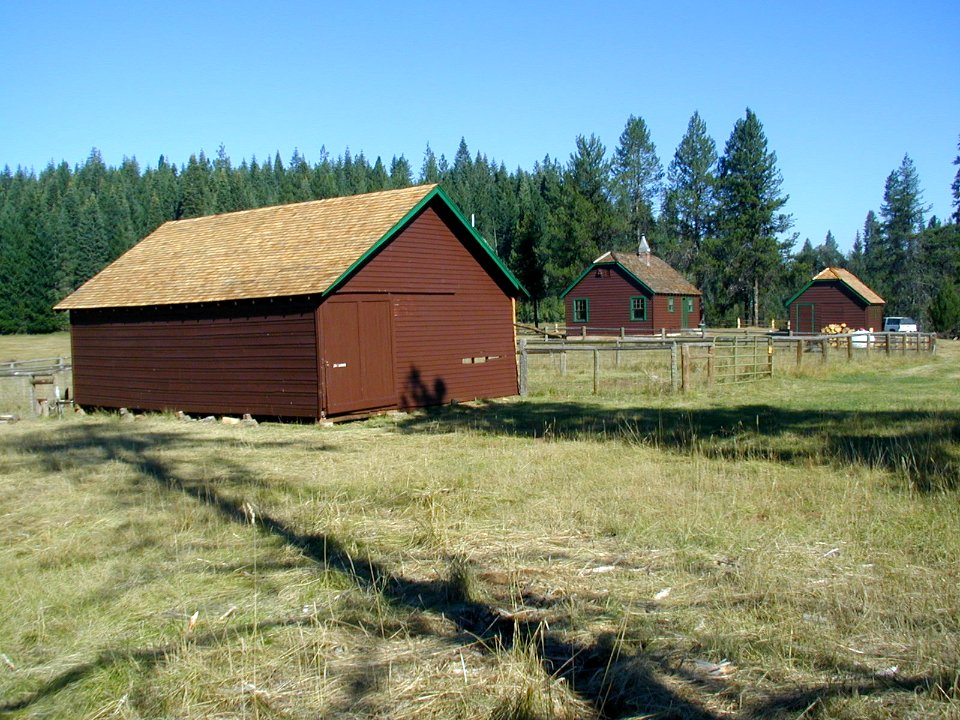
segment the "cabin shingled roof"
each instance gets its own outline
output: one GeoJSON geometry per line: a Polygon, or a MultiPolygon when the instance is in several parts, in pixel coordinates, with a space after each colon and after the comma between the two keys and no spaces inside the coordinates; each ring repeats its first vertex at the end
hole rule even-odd
{"type": "Polygon", "coordinates": [[[836,267],[827,267],[813,278],[813,282],[827,280],[838,280],[848,286],[870,304],[885,304],[885,300],[864,283],[855,275],[851,272],[845,269],[836,267]]]}
{"type": "Polygon", "coordinates": [[[645,253],[640,255],[633,253],[612,251],[606,254],[597,260],[595,264],[612,261],[622,266],[644,283],[652,291],[657,294],[702,295],[701,291],[683,277],[680,273],[667,263],[653,254],[645,253]]]}
{"type": "MultiPolygon", "coordinates": [[[[165,223],[57,305],[56,310],[164,305],[318,294],[326,292],[415,211],[438,194],[459,214],[455,207],[435,184],[276,206],[175,221],[165,223]]],[[[480,236],[468,227],[496,261],[495,256],[480,236]]],[[[519,288],[517,281],[497,259],[497,263],[519,288]]]]}

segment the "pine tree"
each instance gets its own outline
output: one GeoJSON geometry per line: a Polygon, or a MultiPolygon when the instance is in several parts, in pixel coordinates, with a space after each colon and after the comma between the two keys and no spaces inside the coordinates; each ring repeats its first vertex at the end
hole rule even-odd
{"type": "Polygon", "coordinates": [[[924,226],[924,209],[918,175],[910,155],[905,155],[899,168],[891,172],[886,180],[881,215],[882,220],[880,236],[883,254],[879,258],[889,297],[885,296],[888,310],[902,314],[919,315],[923,302],[919,266],[918,237],[924,226]]]}
{"type": "Polygon", "coordinates": [[[828,230],[823,243],[816,248],[815,256],[818,269],[823,269],[829,267],[841,267],[844,263],[844,258],[831,231],[828,230]]]}
{"type": "Polygon", "coordinates": [[[409,163],[403,155],[398,156],[393,156],[390,167],[389,180],[389,187],[392,189],[399,189],[411,186],[412,182],[412,171],[409,163]]]}
{"type": "Polygon", "coordinates": [[[614,152],[612,164],[612,184],[619,210],[623,214],[632,244],[639,245],[642,236],[652,236],[654,229],[654,207],[661,194],[664,172],[645,121],[631,115],[619,139],[619,143],[614,152]]]}
{"type": "MultiPolygon", "coordinates": [[[[955,211],[953,216],[955,223],[960,224],[960,170],[959,168],[951,186],[953,195],[953,204],[955,211]]],[[[952,163],[955,165],[960,166],[960,141],[958,141],[958,154],[952,163]]]]}
{"type": "Polygon", "coordinates": [[[720,160],[717,190],[718,206],[718,235],[721,242],[713,250],[723,254],[717,258],[719,266],[726,269],[725,291],[729,292],[730,298],[710,298],[722,306],[732,300],[748,310],[748,317],[755,326],[759,324],[762,304],[778,312],[780,303],[771,290],[780,284],[783,265],[783,255],[788,246],[776,238],[793,224],[790,216],[781,212],[789,197],[780,195],[782,179],[776,164],[776,154],[767,150],[767,140],[757,117],[748,107],[745,118],[737,121],[720,160]]]}
{"type": "Polygon", "coordinates": [[[378,156],[370,173],[367,187],[367,191],[371,192],[384,190],[389,187],[389,176],[383,163],[380,157],[378,156]]]}
{"type": "Polygon", "coordinates": [[[181,196],[180,217],[185,218],[197,217],[210,214],[213,210],[213,200],[211,188],[211,177],[212,169],[209,162],[202,151],[198,157],[192,154],[184,171],[181,178],[182,191],[181,196]]]}
{"type": "Polygon", "coordinates": [[[846,266],[852,273],[861,278],[865,278],[864,261],[864,247],[860,231],[857,230],[851,250],[847,257],[846,266]]]}
{"type": "Polygon", "coordinates": [[[952,279],[947,278],[942,283],[930,306],[929,316],[933,329],[938,332],[947,335],[956,336],[960,331],[960,293],[952,279]]]}
{"type": "Polygon", "coordinates": [[[510,264],[517,277],[529,293],[533,308],[533,322],[539,325],[540,317],[540,304],[546,292],[545,264],[545,247],[547,220],[547,210],[545,202],[536,186],[536,179],[518,170],[517,196],[518,200],[518,216],[510,260],[510,264]]]}
{"type": "Polygon", "coordinates": [[[705,269],[700,261],[702,245],[706,237],[713,229],[716,212],[716,200],[715,196],[717,155],[715,142],[707,133],[705,124],[696,111],[688,122],[687,130],[676,151],[667,171],[667,187],[664,203],[664,214],[669,225],[668,233],[676,238],[676,255],[670,258],[680,272],[691,272],[698,286],[703,283],[705,269]]]}
{"type": "Polygon", "coordinates": [[[422,184],[433,184],[441,182],[441,175],[436,156],[428,143],[425,150],[423,163],[422,163],[419,181],[422,184]]]}
{"type": "Polygon", "coordinates": [[[610,185],[610,164],[606,157],[606,149],[595,135],[576,137],[576,152],[572,154],[563,178],[560,203],[554,216],[554,226],[549,233],[551,241],[548,275],[552,291],[560,292],[591,262],[604,250],[613,249],[615,240],[623,228],[618,222],[611,198],[610,185]]]}

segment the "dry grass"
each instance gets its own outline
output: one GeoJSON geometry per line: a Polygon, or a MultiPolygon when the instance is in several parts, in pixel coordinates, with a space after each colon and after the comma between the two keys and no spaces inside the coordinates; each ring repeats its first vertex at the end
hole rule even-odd
{"type": "Polygon", "coordinates": [[[391,416],[329,428],[292,425],[228,426],[178,422],[160,415],[125,423],[108,415],[0,426],[0,715],[15,717],[388,717],[392,718],[769,717],[955,717],[960,715],[960,487],[959,347],[947,343],[936,358],[826,369],[749,386],[699,391],[680,398],[615,392],[589,399],[560,387],[526,401],[471,404],[423,414],[391,416]]]}

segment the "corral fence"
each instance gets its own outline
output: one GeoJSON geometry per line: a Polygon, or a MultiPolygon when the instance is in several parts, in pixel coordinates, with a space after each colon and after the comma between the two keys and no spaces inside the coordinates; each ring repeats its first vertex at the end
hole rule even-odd
{"type": "Polygon", "coordinates": [[[521,396],[529,393],[532,363],[546,355],[553,370],[562,378],[568,375],[575,364],[581,377],[592,375],[592,392],[597,395],[604,384],[621,385],[630,383],[632,377],[649,385],[651,381],[673,392],[682,392],[698,386],[753,382],[774,376],[776,370],[799,369],[811,363],[825,364],[841,360],[851,361],[859,357],[895,357],[936,351],[936,335],[931,333],[877,333],[857,332],[834,335],[803,335],[739,333],[706,334],[698,330],[695,334],[680,336],[626,337],[605,338],[584,336],[570,339],[551,333],[518,338],[518,360],[521,396]]]}
{"type": "Polygon", "coordinates": [[[6,413],[28,409],[31,414],[39,416],[48,416],[51,412],[62,413],[63,407],[71,402],[68,392],[72,379],[72,366],[70,357],[59,357],[20,361],[0,361],[0,412],[6,413]]]}

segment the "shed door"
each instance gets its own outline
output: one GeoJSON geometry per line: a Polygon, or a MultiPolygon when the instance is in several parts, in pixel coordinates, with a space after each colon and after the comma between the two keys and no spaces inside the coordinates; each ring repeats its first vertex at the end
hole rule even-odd
{"type": "Polygon", "coordinates": [[[795,303],[795,324],[794,331],[800,333],[815,333],[815,315],[814,304],[810,303],[795,303]]]}
{"type": "Polygon", "coordinates": [[[694,306],[694,301],[692,297],[683,297],[681,300],[681,328],[685,329],[689,327],[689,317],[693,314],[694,306]]]}
{"type": "Polygon", "coordinates": [[[321,308],[321,337],[325,392],[325,410],[327,414],[339,414],[391,406],[397,404],[394,380],[391,305],[389,300],[361,301],[337,301],[326,302],[321,308]]]}

